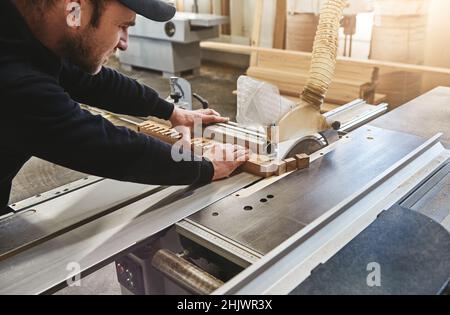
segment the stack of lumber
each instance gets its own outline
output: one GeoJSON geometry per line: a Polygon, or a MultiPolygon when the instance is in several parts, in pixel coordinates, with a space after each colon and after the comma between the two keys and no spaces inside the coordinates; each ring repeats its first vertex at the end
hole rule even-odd
{"type": "MultiPolygon", "coordinates": [[[[264,50],[255,53],[254,62],[247,71],[247,75],[256,79],[270,83],[278,87],[283,96],[294,97],[298,97],[306,84],[309,77],[309,73],[311,62],[311,56],[307,54],[300,54],[293,52],[285,52],[281,55],[275,50],[264,50]]],[[[356,99],[361,98],[373,104],[375,100],[375,93],[378,77],[378,68],[374,67],[370,67],[338,61],[336,67],[336,73],[325,100],[326,103],[337,106],[343,105],[356,99]]]]}
{"type": "MultiPolygon", "coordinates": [[[[420,95],[439,86],[450,86],[450,69],[446,68],[433,67],[420,65],[414,65],[402,63],[378,60],[364,60],[350,59],[346,57],[342,57],[338,56],[337,64],[341,67],[346,68],[356,68],[376,70],[376,74],[380,77],[385,75],[387,76],[395,72],[406,72],[409,74],[419,74],[424,75],[422,82],[422,89],[420,95]]],[[[311,53],[286,51],[278,49],[272,49],[231,44],[212,42],[202,42],[201,47],[205,49],[216,51],[221,51],[229,53],[249,55],[253,52],[273,52],[281,59],[287,58],[292,55],[297,55],[303,58],[311,58],[311,53]]],[[[388,101],[386,95],[380,94],[379,83],[376,88],[375,101],[373,104],[378,104],[388,101]]],[[[294,96],[298,100],[298,95],[294,96]]],[[[378,82],[381,80],[378,77],[378,82]]]]}
{"type": "Polygon", "coordinates": [[[312,52],[315,37],[319,20],[319,18],[316,14],[310,13],[290,13],[287,17],[286,47],[287,50],[301,51],[308,52],[312,52]]]}
{"type": "Polygon", "coordinates": [[[415,73],[403,71],[398,71],[385,74],[380,76],[380,82],[378,86],[378,90],[388,96],[386,101],[389,105],[389,110],[392,110],[399,106],[400,106],[422,94],[422,89],[423,75],[419,73],[415,73]]]}
{"type": "MultiPolygon", "coordinates": [[[[375,0],[375,14],[372,39],[371,52],[371,59],[405,63],[420,65],[424,63],[425,56],[426,38],[428,18],[428,12],[429,0],[375,0]]],[[[422,75],[416,74],[398,71],[400,72],[386,73],[380,76],[379,89],[380,93],[386,94],[388,103],[392,109],[405,103],[421,94],[422,86],[422,75]]]]}
{"type": "Polygon", "coordinates": [[[426,15],[402,15],[398,16],[375,16],[374,21],[372,40],[371,55],[373,59],[399,62],[411,64],[423,64],[425,57],[427,19],[426,15]]]}

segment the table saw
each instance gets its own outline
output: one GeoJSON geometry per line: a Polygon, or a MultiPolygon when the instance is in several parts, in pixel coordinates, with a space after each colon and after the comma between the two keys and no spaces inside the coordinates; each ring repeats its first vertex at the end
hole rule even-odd
{"type": "Polygon", "coordinates": [[[14,212],[0,219],[0,294],[35,294],[52,293],[115,261],[119,281],[125,294],[189,293],[194,294],[399,294],[411,293],[438,294],[445,292],[450,274],[450,142],[450,88],[439,88],[384,116],[386,106],[371,106],[362,101],[355,101],[327,116],[341,122],[338,139],[318,147],[310,156],[310,167],[266,178],[243,172],[224,180],[200,187],[164,187],[125,183],[94,177],[89,177],[11,206],[14,212]],[[381,268],[381,286],[371,284],[367,279],[373,264],[381,268]],[[433,119],[429,120],[421,113],[425,105],[433,119]]]}

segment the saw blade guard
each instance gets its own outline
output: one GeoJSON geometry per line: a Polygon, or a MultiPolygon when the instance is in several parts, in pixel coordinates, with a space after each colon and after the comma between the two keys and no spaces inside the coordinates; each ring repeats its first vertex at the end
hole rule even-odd
{"type": "Polygon", "coordinates": [[[240,76],[237,82],[237,123],[242,126],[251,127],[265,133],[266,127],[277,123],[284,116],[290,111],[296,107],[295,103],[281,96],[279,90],[276,86],[245,76],[240,76]]]}

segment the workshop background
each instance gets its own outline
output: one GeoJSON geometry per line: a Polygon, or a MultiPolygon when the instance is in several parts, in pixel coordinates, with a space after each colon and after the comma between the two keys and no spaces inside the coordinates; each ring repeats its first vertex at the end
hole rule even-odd
{"type": "MultiPolygon", "coordinates": [[[[397,71],[380,79],[376,92],[382,95],[378,102],[386,101],[392,106],[398,106],[439,85],[450,86],[450,59],[448,55],[450,48],[450,25],[447,21],[447,12],[450,12],[450,2],[445,0],[350,0],[351,7],[350,18],[356,17],[356,26],[351,28],[353,49],[349,57],[359,60],[376,60],[400,63],[403,71],[397,71]],[[434,72],[427,68],[412,67],[408,70],[408,65],[419,65],[435,67],[434,72]]],[[[192,84],[194,91],[208,99],[213,107],[224,116],[236,119],[236,97],[229,97],[236,89],[236,81],[239,76],[246,73],[250,62],[250,51],[246,47],[285,48],[295,51],[311,52],[318,20],[317,15],[324,1],[314,0],[267,0],[263,1],[249,0],[187,0],[175,2],[180,12],[195,12],[229,17],[230,23],[221,26],[220,37],[212,38],[202,42],[202,66],[197,73],[188,72],[182,73],[192,84]],[[216,43],[227,43],[222,46],[216,43]]],[[[39,161],[33,160],[22,171],[15,181],[11,199],[12,203],[76,180],[84,175],[39,161]]],[[[161,96],[169,95],[170,90],[168,80],[162,77],[160,72],[142,68],[131,69],[126,65],[122,66],[119,57],[110,61],[109,66],[135,78],[159,91],[161,96]]],[[[345,29],[341,28],[339,55],[344,56],[345,29]]],[[[201,104],[194,103],[195,108],[201,108],[201,104]]],[[[155,59],[154,64],[160,64],[155,59]]]]}

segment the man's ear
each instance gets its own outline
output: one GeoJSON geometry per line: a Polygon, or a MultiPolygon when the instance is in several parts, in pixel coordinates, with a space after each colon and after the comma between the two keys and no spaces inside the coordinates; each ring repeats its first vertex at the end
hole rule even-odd
{"type": "Polygon", "coordinates": [[[65,0],[65,6],[66,10],[65,12],[67,25],[72,28],[76,28],[77,29],[81,26],[82,12],[82,5],[84,5],[85,1],[79,0],[65,0]]]}

